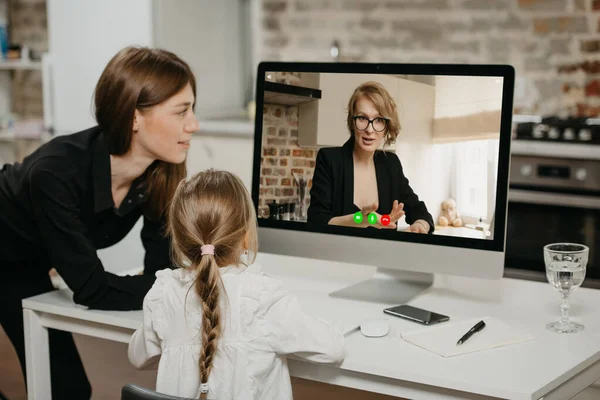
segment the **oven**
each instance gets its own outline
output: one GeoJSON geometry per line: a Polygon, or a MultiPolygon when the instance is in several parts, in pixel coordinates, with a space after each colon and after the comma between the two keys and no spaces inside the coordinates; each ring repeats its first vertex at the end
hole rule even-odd
{"type": "Polygon", "coordinates": [[[555,242],[570,242],[586,244],[589,248],[589,258],[584,286],[600,288],[600,145],[594,139],[600,139],[594,127],[581,120],[572,120],[568,123],[550,123],[539,121],[517,131],[512,142],[505,266],[506,276],[545,280],[545,267],[543,259],[543,245],[555,242]],[[584,135],[577,134],[583,130],[584,135]],[[566,131],[569,138],[564,137],[566,131]]]}

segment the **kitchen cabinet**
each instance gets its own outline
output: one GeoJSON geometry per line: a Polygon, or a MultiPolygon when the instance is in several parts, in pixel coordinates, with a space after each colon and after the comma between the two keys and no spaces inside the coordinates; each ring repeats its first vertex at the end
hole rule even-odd
{"type": "Polygon", "coordinates": [[[237,115],[244,112],[248,103],[253,99],[255,66],[252,60],[253,43],[251,31],[254,24],[261,23],[255,15],[255,1],[243,0],[221,0],[217,1],[199,0],[177,0],[176,4],[171,0],[154,0],[153,19],[154,45],[172,51],[188,63],[196,75],[197,87],[196,111],[199,118],[228,115],[237,115]]]}
{"type": "Polygon", "coordinates": [[[276,104],[289,106],[294,105],[300,105],[312,102],[321,99],[322,94],[321,90],[307,87],[273,82],[265,82],[264,87],[264,104],[276,104]]]}
{"type": "Polygon", "coordinates": [[[211,135],[208,133],[194,135],[188,155],[187,167],[189,176],[201,171],[211,168],[228,171],[238,176],[246,186],[249,191],[251,191],[253,158],[254,140],[253,135],[249,135],[241,134],[236,136],[230,135],[219,136],[219,134],[211,135]]]}

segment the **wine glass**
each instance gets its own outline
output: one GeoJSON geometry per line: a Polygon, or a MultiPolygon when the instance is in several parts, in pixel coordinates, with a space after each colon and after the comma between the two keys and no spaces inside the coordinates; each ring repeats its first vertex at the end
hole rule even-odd
{"type": "Polygon", "coordinates": [[[297,212],[299,221],[306,221],[307,217],[306,197],[307,193],[306,194],[307,185],[309,178],[306,174],[298,173],[293,171],[293,176],[299,188],[299,195],[298,208],[297,212]]]}
{"type": "Polygon", "coordinates": [[[561,307],[562,316],[559,321],[552,322],[547,324],[546,328],[551,331],[561,333],[573,333],[583,331],[584,325],[569,320],[569,303],[568,298],[570,293],[581,285],[585,279],[586,267],[588,261],[589,249],[587,246],[581,244],[565,243],[555,243],[544,246],[544,258],[546,269],[546,275],[549,282],[561,295],[562,300],[561,307]]]}

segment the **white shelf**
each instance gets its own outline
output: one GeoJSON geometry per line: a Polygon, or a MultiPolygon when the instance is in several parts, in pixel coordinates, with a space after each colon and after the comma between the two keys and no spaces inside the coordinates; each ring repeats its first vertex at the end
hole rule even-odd
{"type": "Polygon", "coordinates": [[[28,61],[18,60],[0,60],[0,70],[41,70],[41,62],[37,61],[32,61],[26,60],[28,61]]]}

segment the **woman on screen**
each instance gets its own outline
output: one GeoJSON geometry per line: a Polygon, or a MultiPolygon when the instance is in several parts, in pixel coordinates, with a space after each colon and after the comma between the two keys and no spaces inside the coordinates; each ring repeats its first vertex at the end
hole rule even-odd
{"type": "Polygon", "coordinates": [[[371,226],[381,229],[396,229],[396,222],[404,215],[409,226],[405,231],[419,233],[432,233],[434,229],[433,220],[424,202],[419,199],[410,186],[399,159],[395,153],[378,150],[384,142],[388,145],[394,143],[400,131],[400,124],[395,102],[385,88],[377,82],[365,82],[356,88],[349,101],[347,123],[351,138],[341,147],[321,148],[317,155],[310,196],[310,206],[308,210],[308,222],[312,223],[356,227],[366,227],[371,226]],[[377,217],[376,223],[370,222],[368,217],[373,211],[377,217]],[[382,220],[382,215],[389,215],[389,221],[382,220]],[[355,216],[358,211],[362,213],[362,218],[355,216]]]}

